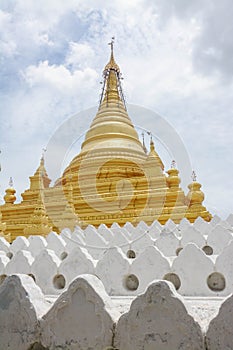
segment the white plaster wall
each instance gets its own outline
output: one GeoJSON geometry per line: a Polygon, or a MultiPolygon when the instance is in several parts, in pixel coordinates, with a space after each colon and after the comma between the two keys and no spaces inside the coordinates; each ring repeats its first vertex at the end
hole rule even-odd
{"type": "Polygon", "coordinates": [[[232,295],[224,301],[221,307],[217,316],[210,322],[208,330],[206,336],[206,340],[207,350],[218,350],[222,349],[224,350],[228,350],[232,349],[233,339],[233,332],[232,328],[233,320],[233,315],[232,311],[233,307],[233,297],[232,295]]]}
{"type": "Polygon", "coordinates": [[[69,241],[69,237],[70,239],[72,235],[72,231],[68,228],[63,228],[65,229],[62,229],[60,234],[61,238],[65,241],[66,245],[69,241]]]}
{"type": "MultiPolygon", "coordinates": [[[[71,235],[72,236],[66,236],[66,244],[65,251],[67,252],[71,252],[74,248],[78,247],[83,248],[85,247],[86,249],[86,244],[84,239],[76,229],[75,230],[71,235]]],[[[66,234],[65,232],[64,235],[66,234]]]]}
{"type": "Polygon", "coordinates": [[[1,255],[0,258],[0,276],[5,274],[5,268],[6,266],[10,260],[7,256],[5,256],[1,255]]]}
{"type": "Polygon", "coordinates": [[[108,294],[111,295],[128,295],[129,293],[125,287],[124,284],[125,277],[129,274],[129,265],[130,265],[128,260],[123,253],[119,248],[115,247],[106,251],[103,257],[97,263],[95,271],[96,276],[102,281],[108,294]]]}
{"type": "Polygon", "coordinates": [[[220,306],[221,300],[214,298],[205,299],[197,298],[184,300],[174,289],[172,285],[164,281],[155,281],[149,284],[145,293],[135,298],[130,308],[131,299],[121,296],[120,298],[114,297],[112,301],[106,293],[100,280],[92,275],[81,275],[72,282],[67,291],[63,292],[57,301],[50,297],[47,303],[43,294],[30,277],[21,275],[14,275],[7,278],[0,286],[0,349],[17,349],[28,350],[32,344],[38,344],[34,349],[42,349],[39,344],[50,349],[70,350],[91,349],[110,350],[112,345],[118,349],[176,350],[181,349],[203,349],[203,337],[200,330],[200,326],[193,320],[189,313],[202,325],[203,329],[209,328],[207,334],[207,350],[225,350],[230,349],[233,342],[232,321],[232,296],[224,302],[218,314],[216,304],[220,306]],[[215,317],[208,327],[209,321],[215,317]]]}
{"type": "Polygon", "coordinates": [[[18,251],[23,250],[27,250],[29,246],[29,243],[27,238],[23,236],[18,236],[12,243],[10,246],[10,250],[13,254],[13,255],[18,251]]]}
{"type": "Polygon", "coordinates": [[[179,230],[181,231],[186,229],[191,226],[191,225],[188,219],[184,218],[183,218],[178,225],[179,230]]]}
{"type": "Polygon", "coordinates": [[[214,215],[210,222],[210,225],[214,226],[220,222],[221,220],[221,219],[218,215],[214,215]]]}
{"type": "Polygon", "coordinates": [[[80,350],[80,349],[99,350],[110,348],[112,344],[114,325],[120,315],[115,309],[109,297],[105,292],[103,284],[96,276],[87,275],[83,275],[72,282],[67,291],[60,296],[51,309],[43,318],[42,327],[42,344],[50,348],[80,350]]]}
{"type": "Polygon", "coordinates": [[[0,249],[1,251],[5,251],[7,253],[9,252],[10,244],[2,237],[0,237],[0,249]]]}
{"type": "Polygon", "coordinates": [[[57,256],[58,257],[60,258],[62,254],[66,249],[66,243],[61,236],[54,232],[51,232],[46,238],[47,243],[47,247],[46,248],[50,250],[53,250],[57,256]]]}
{"type": "Polygon", "coordinates": [[[218,294],[223,295],[227,295],[233,292],[233,258],[232,260],[233,254],[233,241],[231,241],[228,246],[225,247],[221,254],[217,257],[215,265],[215,271],[216,271],[222,274],[225,280],[226,285],[224,290],[218,294]]]}
{"type": "Polygon", "coordinates": [[[147,230],[149,236],[153,239],[151,240],[155,240],[159,238],[161,231],[161,227],[160,229],[157,225],[153,225],[153,224],[148,228],[148,232],[147,230]]]}
{"type": "Polygon", "coordinates": [[[203,219],[204,218],[198,217],[195,221],[193,225],[195,228],[204,234],[208,233],[208,232],[210,228],[210,224],[203,219]]]}
{"type": "Polygon", "coordinates": [[[168,261],[164,255],[154,246],[148,246],[135,260],[134,258],[130,267],[130,273],[136,275],[139,281],[139,286],[137,290],[137,295],[145,291],[148,286],[153,280],[158,279],[162,279],[166,274],[170,272],[170,266],[168,261]]]}
{"type": "Polygon", "coordinates": [[[206,241],[202,234],[201,235],[200,231],[191,226],[181,231],[182,238],[181,239],[181,246],[184,247],[189,243],[195,243],[199,248],[203,248],[206,244],[206,241]]]}
{"type": "Polygon", "coordinates": [[[139,235],[138,236],[138,237],[133,240],[130,246],[130,250],[131,248],[136,254],[137,255],[145,249],[145,247],[152,246],[154,245],[154,240],[152,240],[151,236],[146,232],[147,233],[143,233],[139,235]]]}
{"type": "Polygon", "coordinates": [[[15,254],[6,266],[5,271],[6,274],[9,275],[17,273],[18,274],[30,274],[31,272],[31,266],[34,261],[34,259],[29,251],[26,251],[22,250],[15,253],[15,254]]]}
{"type": "Polygon", "coordinates": [[[129,312],[122,315],[117,324],[116,333],[114,344],[117,349],[138,350],[170,350],[187,349],[204,350],[203,338],[200,327],[187,312],[179,296],[175,291],[172,285],[164,281],[158,281],[149,285],[145,294],[138,296],[132,303],[129,312]]]}
{"type": "Polygon", "coordinates": [[[44,298],[44,297],[39,288],[36,286],[31,278],[25,275],[14,275],[5,279],[5,280],[0,286],[0,348],[3,350],[7,349],[12,350],[28,350],[30,345],[37,341],[39,336],[39,326],[38,319],[42,314],[48,310],[48,305],[44,298]]]}
{"type": "Polygon", "coordinates": [[[54,279],[54,277],[58,275],[58,268],[61,262],[57,257],[53,251],[47,249],[42,251],[41,252],[35,259],[31,267],[31,272],[35,277],[36,282],[43,292],[45,294],[60,294],[62,290],[58,289],[55,288],[53,283],[54,279]]]}
{"type": "Polygon", "coordinates": [[[29,244],[28,249],[31,253],[33,257],[35,257],[40,254],[41,251],[47,248],[47,242],[45,238],[41,236],[36,235],[34,236],[30,236],[28,239],[29,244]]]}
{"type": "Polygon", "coordinates": [[[174,261],[171,269],[173,273],[177,274],[180,280],[181,285],[178,291],[183,295],[196,296],[207,296],[212,294],[207,284],[207,279],[210,274],[214,272],[214,268],[212,260],[206,256],[204,252],[194,244],[190,243],[182,250],[178,256],[174,261]]]}
{"type": "MultiPolygon", "coordinates": [[[[130,223],[126,223],[122,229],[116,222],[109,228],[102,224],[98,229],[90,225],[84,230],[77,226],[73,233],[68,229],[64,229],[61,236],[51,232],[46,239],[39,236],[32,236],[27,239],[23,237],[18,237],[11,246],[4,238],[0,237],[0,247],[2,251],[0,258],[0,274],[23,273],[30,274],[33,262],[33,270],[37,276],[36,281],[46,294],[60,294],[69,284],[71,280],[81,273],[96,273],[95,266],[98,266],[97,272],[104,276],[105,283],[110,293],[129,295],[135,295],[145,287],[144,279],[150,281],[153,275],[157,278],[162,278],[161,274],[157,275],[158,267],[163,271],[161,266],[152,267],[145,258],[140,267],[136,263],[139,254],[154,245],[161,254],[166,256],[167,260],[175,266],[179,248],[185,248],[191,241],[201,248],[206,244],[210,245],[214,250],[214,255],[206,257],[209,264],[217,262],[213,271],[222,273],[226,281],[226,288],[218,293],[211,291],[207,285],[203,295],[225,295],[233,291],[231,264],[230,254],[226,252],[221,256],[223,250],[232,239],[231,224],[227,221],[223,221],[216,215],[211,222],[207,223],[199,217],[193,226],[184,218],[178,226],[171,219],[164,227],[155,220],[149,228],[143,221],[135,227],[130,223]],[[130,291],[125,288],[125,279],[132,273],[142,276],[137,291],[130,291]],[[60,274],[65,278],[65,287],[60,289],[54,288],[53,278],[60,274]],[[133,250],[136,254],[136,260],[127,259],[127,250],[133,250]],[[112,290],[108,281],[114,280],[120,270],[117,282],[112,290]],[[76,249],[80,252],[80,248],[86,254],[81,254],[82,258],[71,252],[76,249]],[[119,262],[115,254],[113,246],[120,248],[119,262]],[[49,247],[49,253],[42,259],[44,252],[49,247]],[[11,261],[3,255],[6,253],[8,257],[13,254],[11,261]],[[31,253],[35,261],[28,259],[31,253]],[[102,264],[102,271],[98,270],[102,264]],[[221,258],[217,259],[220,253],[221,258]],[[178,238],[174,232],[180,236],[178,238]],[[143,275],[142,271],[147,271],[143,275]],[[106,258],[107,262],[103,264],[106,258]],[[147,272],[148,268],[152,270],[147,272]]],[[[201,263],[192,266],[191,273],[195,276],[190,278],[190,271],[182,272],[186,268],[180,267],[182,275],[185,279],[179,292],[184,293],[183,287],[187,282],[190,287],[185,289],[185,293],[189,294],[196,290],[196,274],[193,269],[200,270],[201,263]]],[[[182,263],[187,267],[193,261],[187,256],[182,263]]],[[[201,270],[202,280],[209,277],[201,270]]],[[[200,288],[198,293],[202,293],[200,288]]]]}
{"type": "Polygon", "coordinates": [[[230,231],[227,229],[218,224],[209,232],[209,234],[207,240],[208,245],[212,247],[213,249],[214,254],[220,254],[224,248],[228,245],[233,238],[233,237],[230,231]]]}
{"type": "Polygon", "coordinates": [[[104,224],[101,224],[98,228],[98,230],[97,228],[99,234],[108,242],[111,241],[111,240],[113,237],[114,236],[112,231],[104,224]]]}
{"type": "Polygon", "coordinates": [[[95,262],[92,257],[88,254],[87,250],[83,248],[75,247],[61,263],[58,269],[59,274],[60,274],[64,275],[67,285],[75,278],[79,275],[84,274],[94,274],[94,266],[95,262]]]}
{"type": "Polygon", "coordinates": [[[176,256],[176,253],[177,249],[180,245],[179,239],[177,237],[173,232],[167,231],[164,230],[164,233],[161,233],[160,237],[155,241],[155,246],[166,256],[176,256]]]}

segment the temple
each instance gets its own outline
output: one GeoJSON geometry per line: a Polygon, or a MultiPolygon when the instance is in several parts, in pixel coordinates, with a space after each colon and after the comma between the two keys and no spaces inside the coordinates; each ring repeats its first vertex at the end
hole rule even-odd
{"type": "Polygon", "coordinates": [[[172,167],[165,172],[163,163],[155,149],[154,141],[151,137],[149,152],[140,140],[136,130],[128,114],[121,87],[121,70],[115,61],[112,41],[110,59],[103,72],[103,87],[98,111],[87,132],[79,154],[74,158],[61,176],[51,188],[44,162],[44,157],[42,157],[38,168],[30,179],[30,187],[22,193],[22,199],[21,203],[16,203],[15,190],[11,180],[4,197],[5,203],[0,206],[0,234],[11,240],[21,235],[27,236],[39,234],[45,236],[52,230],[59,232],[65,227],[73,228],[78,225],[84,228],[89,225],[97,227],[103,223],[109,227],[116,221],[121,227],[127,222],[137,225],[141,220],[149,225],[157,219],[163,225],[171,218],[177,224],[185,217],[192,223],[200,216],[206,221],[210,221],[212,216],[203,205],[204,195],[201,189],[201,184],[196,181],[196,176],[193,176],[193,182],[188,186],[189,190],[186,196],[180,185],[179,172],[173,161],[172,167]]]}

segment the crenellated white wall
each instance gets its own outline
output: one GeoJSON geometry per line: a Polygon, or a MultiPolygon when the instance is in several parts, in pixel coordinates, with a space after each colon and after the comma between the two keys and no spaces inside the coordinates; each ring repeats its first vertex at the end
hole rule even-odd
{"type": "Polygon", "coordinates": [[[102,224],[98,229],[90,225],[84,230],[77,226],[73,232],[65,228],[60,235],[52,232],[45,238],[38,236],[18,237],[11,245],[0,236],[0,284],[6,276],[16,273],[23,273],[31,276],[46,295],[58,295],[67,288],[73,279],[79,275],[87,273],[98,276],[102,281],[108,293],[113,296],[134,296],[145,291],[149,283],[156,279],[164,279],[170,281],[174,284],[181,295],[193,297],[200,296],[226,296],[233,291],[233,269],[232,265],[233,243],[232,215],[225,221],[215,216],[209,224],[199,217],[194,224],[190,224],[188,220],[184,219],[177,226],[171,219],[163,227],[157,220],[149,227],[142,221],[135,228],[131,223],[127,223],[121,228],[116,222],[109,228],[102,224]]]}
{"type": "MultiPolygon", "coordinates": [[[[160,280],[152,281],[143,293],[138,296],[127,299],[120,299],[112,298],[107,294],[103,284],[95,275],[85,274],[75,278],[66,290],[56,299],[47,298],[34,282],[32,278],[26,275],[19,274],[7,277],[0,286],[0,349],[19,350],[30,350],[35,349],[46,350],[50,349],[71,350],[87,349],[94,350],[141,350],[145,349],[150,350],[158,349],[165,350],[191,349],[200,350],[223,350],[232,349],[233,339],[232,325],[233,321],[233,296],[220,300],[216,300],[210,304],[193,299],[190,309],[190,300],[186,300],[177,293],[172,283],[160,280]],[[206,327],[203,327],[203,318],[205,318],[206,327]]],[[[158,252],[155,247],[153,252],[158,252]]]]}

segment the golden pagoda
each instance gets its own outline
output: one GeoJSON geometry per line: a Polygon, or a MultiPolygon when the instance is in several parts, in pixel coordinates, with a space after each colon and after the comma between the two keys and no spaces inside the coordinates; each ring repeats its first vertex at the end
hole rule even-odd
{"type": "Polygon", "coordinates": [[[103,72],[103,87],[98,111],[87,132],[79,154],[69,164],[60,179],[56,181],[54,186],[50,187],[50,180],[47,174],[44,163],[44,157],[41,158],[40,164],[34,175],[30,177],[30,188],[23,193],[21,203],[15,203],[15,191],[12,185],[6,191],[5,204],[0,207],[2,214],[2,220],[6,225],[5,234],[11,234],[12,240],[19,235],[46,234],[52,229],[58,232],[65,227],[73,229],[76,224],[85,227],[90,224],[96,227],[103,223],[110,227],[115,221],[120,225],[130,222],[135,225],[143,220],[150,225],[155,219],[164,225],[169,218],[178,223],[184,217],[193,223],[198,216],[209,222],[212,216],[202,204],[204,197],[200,184],[193,177],[193,182],[188,186],[190,191],[186,197],[180,186],[179,172],[173,162],[171,168],[165,174],[163,163],[155,149],[152,137],[150,143],[150,150],[148,154],[144,142],[141,142],[127,111],[121,86],[121,74],[119,66],[115,62],[113,51],[113,42],[111,42],[111,52],[110,59],[103,72]]]}

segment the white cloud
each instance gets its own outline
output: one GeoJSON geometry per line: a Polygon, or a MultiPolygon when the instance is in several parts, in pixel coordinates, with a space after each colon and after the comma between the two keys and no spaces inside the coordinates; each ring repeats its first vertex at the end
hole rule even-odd
{"type": "Polygon", "coordinates": [[[0,8],[0,30],[3,30],[5,26],[6,27],[10,22],[12,17],[11,14],[8,13],[3,11],[0,8]]]}
{"type": "Polygon", "coordinates": [[[72,95],[78,93],[77,89],[80,90],[86,88],[95,84],[97,78],[97,74],[94,70],[90,68],[86,68],[83,70],[76,70],[72,72],[63,65],[50,65],[48,61],[44,61],[39,63],[37,67],[33,65],[28,67],[23,74],[25,81],[32,87],[36,85],[44,85],[48,88],[50,87],[55,90],[57,90],[65,94],[70,94],[72,95]]]}
{"type": "Polygon", "coordinates": [[[86,43],[80,43],[70,42],[69,46],[69,51],[66,57],[66,64],[71,66],[75,68],[80,67],[87,67],[92,63],[94,56],[95,56],[94,51],[90,45],[86,43]]]}

